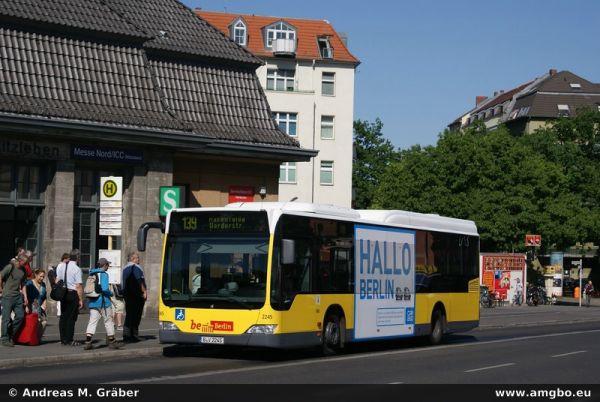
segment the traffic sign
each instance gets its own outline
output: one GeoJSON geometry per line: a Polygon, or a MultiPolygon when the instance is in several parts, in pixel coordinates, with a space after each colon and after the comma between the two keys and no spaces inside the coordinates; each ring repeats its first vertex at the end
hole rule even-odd
{"type": "Polygon", "coordinates": [[[163,217],[167,215],[170,210],[175,209],[180,207],[181,193],[181,187],[176,186],[172,187],[162,186],[160,189],[160,197],[159,212],[159,216],[163,217]]]}
{"type": "MultiPolygon", "coordinates": [[[[100,186],[100,207],[99,230],[99,235],[104,236],[121,236],[122,220],[122,177],[111,177],[101,177],[100,186]]],[[[111,243],[108,247],[111,248],[111,243]]],[[[109,237],[109,244],[111,239],[109,237]]]]}
{"type": "Polygon", "coordinates": [[[122,201],[122,177],[115,177],[111,176],[109,177],[101,177],[100,191],[101,195],[100,200],[103,201],[122,201]]]}

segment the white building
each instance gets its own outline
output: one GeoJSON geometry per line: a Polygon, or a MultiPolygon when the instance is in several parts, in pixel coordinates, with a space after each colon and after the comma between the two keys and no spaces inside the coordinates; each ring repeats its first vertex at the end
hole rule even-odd
{"type": "Polygon", "coordinates": [[[359,62],[348,50],[344,40],[327,21],[245,15],[204,11],[196,9],[196,14],[221,31],[237,43],[263,60],[265,64],[257,69],[257,75],[265,92],[274,118],[282,130],[298,140],[302,147],[319,150],[319,154],[309,162],[287,162],[280,166],[279,199],[286,202],[297,197],[297,201],[331,204],[350,207],[352,200],[352,175],[354,82],[355,70],[359,62]]]}

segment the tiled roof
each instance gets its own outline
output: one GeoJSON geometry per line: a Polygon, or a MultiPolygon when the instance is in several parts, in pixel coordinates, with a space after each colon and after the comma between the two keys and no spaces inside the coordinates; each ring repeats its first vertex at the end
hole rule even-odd
{"type": "Polygon", "coordinates": [[[70,27],[99,32],[143,38],[149,40],[143,45],[147,48],[171,51],[247,63],[260,64],[260,61],[244,49],[225,39],[220,32],[201,19],[191,18],[195,13],[176,0],[4,0],[0,0],[0,15],[37,21],[64,27],[70,27]]]}
{"type": "Polygon", "coordinates": [[[143,45],[147,48],[178,52],[214,58],[219,58],[258,65],[262,63],[250,53],[241,47],[224,38],[222,34],[202,19],[196,18],[192,10],[175,0],[102,0],[123,17],[154,38],[143,45]]]}
{"type": "MultiPolygon", "coordinates": [[[[90,20],[88,10],[79,7],[79,0],[57,0],[57,5],[73,4],[69,12],[34,12],[32,19],[49,24],[77,26],[78,30],[48,30],[46,25],[38,32],[35,25],[18,23],[27,16],[25,8],[12,7],[9,11],[3,10],[4,16],[25,9],[18,19],[5,26],[0,17],[0,112],[115,125],[121,127],[176,130],[192,135],[223,141],[300,149],[297,141],[280,131],[270,115],[270,109],[255,72],[257,58],[236,45],[174,0],[84,0],[89,4],[110,4],[110,9],[95,21],[90,20]],[[123,35],[130,25],[149,33],[151,26],[167,27],[167,44],[161,44],[157,38],[145,43],[138,39],[113,41],[111,34],[123,35]],[[145,18],[155,18],[150,22],[127,17],[127,12],[132,12],[135,4],[145,18]],[[86,34],[85,25],[91,30],[105,32],[104,36],[86,34]],[[209,49],[222,45],[225,53],[213,53],[209,49]],[[177,21],[181,22],[182,34],[176,30],[177,21]],[[168,23],[161,24],[160,13],[168,23]],[[191,38],[185,34],[192,31],[196,34],[191,38]]],[[[14,0],[10,4],[32,5],[34,0],[14,0]]]]}
{"type": "Polygon", "coordinates": [[[520,92],[533,82],[528,82],[510,90],[499,94],[498,95],[483,103],[474,109],[473,113],[476,113],[480,111],[489,109],[498,105],[502,104],[507,101],[511,100],[514,95],[520,92]]]}
{"type": "Polygon", "coordinates": [[[568,71],[561,71],[549,74],[526,91],[517,94],[514,109],[512,110],[522,112],[515,114],[519,117],[548,118],[556,118],[558,115],[558,105],[568,105],[571,113],[575,114],[577,109],[586,106],[596,108],[600,103],[600,84],[596,84],[582,78],[568,71]],[[570,84],[579,84],[579,86],[574,87],[570,84]]]}
{"type": "Polygon", "coordinates": [[[138,48],[112,46],[85,41],[0,28],[1,69],[0,74],[0,110],[18,113],[97,121],[107,123],[118,123],[142,126],[154,126],[164,128],[178,128],[182,127],[162,107],[149,74],[144,65],[142,50],[138,48]]]}
{"type": "Polygon", "coordinates": [[[240,17],[247,23],[248,50],[258,57],[273,57],[273,52],[265,48],[263,33],[263,28],[280,21],[284,21],[297,29],[297,45],[295,58],[299,59],[318,60],[322,59],[316,38],[327,36],[334,51],[332,60],[342,62],[359,63],[358,59],[352,55],[338,34],[329,22],[322,20],[317,20],[261,16],[207,11],[196,9],[196,14],[207,21],[229,37],[230,33],[229,26],[240,17]]]}
{"type": "Polygon", "coordinates": [[[488,110],[499,104],[510,102],[504,110],[499,122],[503,122],[523,118],[558,118],[558,105],[568,105],[571,113],[575,113],[578,108],[586,106],[596,109],[600,104],[600,85],[588,81],[568,71],[557,72],[551,69],[549,72],[535,79],[485,101],[455,120],[450,126],[456,127],[460,124],[465,124],[463,120],[468,115],[474,115],[488,110]],[[570,84],[579,84],[574,86],[570,84]]]}
{"type": "Polygon", "coordinates": [[[116,14],[107,6],[105,1],[97,0],[0,0],[0,15],[58,25],[62,27],[70,27],[143,38],[149,38],[149,36],[116,14]]]}

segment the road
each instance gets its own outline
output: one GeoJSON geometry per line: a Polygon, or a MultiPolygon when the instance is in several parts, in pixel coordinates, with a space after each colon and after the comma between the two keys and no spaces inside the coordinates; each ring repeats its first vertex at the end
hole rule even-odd
{"type": "MultiPolygon", "coordinates": [[[[600,322],[580,322],[576,323],[531,326],[483,327],[470,333],[450,335],[444,345],[429,347],[419,340],[408,340],[371,344],[355,344],[343,355],[325,358],[311,351],[289,352],[267,352],[263,350],[204,348],[166,349],[166,357],[146,358],[97,362],[92,370],[88,364],[74,364],[28,368],[25,376],[21,370],[4,370],[0,372],[0,384],[23,384],[34,379],[37,384],[77,384],[100,383],[145,384],[294,384],[422,384],[426,383],[449,384],[598,384],[600,365],[600,322]]],[[[509,309],[489,314],[511,314],[509,309]]],[[[524,311],[520,314],[528,314],[533,310],[524,311]]]]}

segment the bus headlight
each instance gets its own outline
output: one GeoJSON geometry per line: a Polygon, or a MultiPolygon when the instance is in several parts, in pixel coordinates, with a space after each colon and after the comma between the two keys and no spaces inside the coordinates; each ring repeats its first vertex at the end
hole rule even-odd
{"type": "Polygon", "coordinates": [[[178,329],[176,325],[172,322],[159,321],[159,328],[160,330],[169,331],[178,331],[178,329]]]}
{"type": "Polygon", "coordinates": [[[251,334],[272,334],[274,333],[277,326],[277,325],[273,324],[270,324],[266,325],[254,325],[247,330],[246,333],[251,334]]]}

